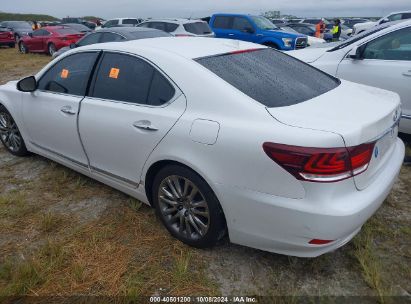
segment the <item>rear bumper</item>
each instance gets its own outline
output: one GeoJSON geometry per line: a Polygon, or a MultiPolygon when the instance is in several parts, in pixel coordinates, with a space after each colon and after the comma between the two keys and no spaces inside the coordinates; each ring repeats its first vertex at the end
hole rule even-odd
{"type": "Polygon", "coordinates": [[[380,174],[379,178],[367,188],[361,191],[356,190],[352,178],[338,183],[339,190],[334,188],[330,191],[326,188],[322,192],[321,187],[328,187],[326,183],[321,185],[311,183],[305,184],[307,196],[303,199],[292,199],[275,196],[242,188],[228,187],[221,184],[215,184],[214,188],[225,212],[230,239],[234,243],[269,251],[283,254],[304,257],[314,257],[333,250],[342,246],[351,240],[360,230],[362,226],[376,211],[388,195],[399,173],[404,158],[404,144],[398,139],[392,156],[380,174]],[[312,239],[335,240],[327,245],[312,245],[308,243],[312,239]]]}

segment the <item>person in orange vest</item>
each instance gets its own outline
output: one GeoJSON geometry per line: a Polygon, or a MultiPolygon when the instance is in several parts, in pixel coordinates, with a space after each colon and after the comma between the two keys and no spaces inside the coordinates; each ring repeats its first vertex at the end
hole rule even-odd
{"type": "Polygon", "coordinates": [[[315,37],[319,38],[323,38],[323,34],[325,30],[325,24],[323,20],[321,19],[319,23],[316,24],[316,28],[315,37]]]}

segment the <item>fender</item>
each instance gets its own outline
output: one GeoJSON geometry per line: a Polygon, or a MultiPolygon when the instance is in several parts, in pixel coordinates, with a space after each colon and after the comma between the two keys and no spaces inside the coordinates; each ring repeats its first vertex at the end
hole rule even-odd
{"type": "Polygon", "coordinates": [[[265,44],[263,45],[269,44],[271,43],[276,45],[281,49],[282,49],[284,44],[283,43],[283,42],[278,39],[277,39],[273,37],[264,37],[260,42],[260,44],[265,44]]]}

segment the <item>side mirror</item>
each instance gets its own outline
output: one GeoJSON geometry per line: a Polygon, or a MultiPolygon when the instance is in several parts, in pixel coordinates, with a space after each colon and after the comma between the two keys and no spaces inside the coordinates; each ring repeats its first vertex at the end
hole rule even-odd
{"type": "Polygon", "coordinates": [[[379,24],[381,24],[386,23],[390,21],[388,18],[385,18],[381,20],[379,24]]]}
{"type": "Polygon", "coordinates": [[[17,83],[17,89],[22,92],[34,92],[37,88],[37,82],[34,76],[30,76],[25,78],[24,78],[17,83]]]}
{"type": "Polygon", "coordinates": [[[29,36],[32,38],[33,38],[33,33],[31,32],[29,32],[28,35],[29,36]]]}
{"type": "Polygon", "coordinates": [[[246,33],[253,34],[255,32],[253,28],[249,27],[247,27],[242,30],[242,31],[246,33]]]}
{"type": "Polygon", "coordinates": [[[71,49],[73,49],[77,47],[77,44],[75,43],[71,43],[69,47],[71,49]]]}
{"type": "Polygon", "coordinates": [[[361,54],[361,50],[360,47],[356,46],[348,53],[347,58],[349,58],[355,60],[361,60],[362,58],[361,54]]]}

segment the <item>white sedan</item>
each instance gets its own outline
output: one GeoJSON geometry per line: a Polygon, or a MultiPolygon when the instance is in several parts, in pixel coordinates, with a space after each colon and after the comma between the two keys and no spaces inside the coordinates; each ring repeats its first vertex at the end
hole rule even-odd
{"type": "Polygon", "coordinates": [[[0,86],[0,129],[3,145],[14,155],[23,156],[31,152],[42,155],[126,193],[154,207],[160,219],[171,234],[186,244],[198,247],[210,247],[227,234],[232,242],[282,254],[308,257],[317,256],[342,246],[355,236],[365,222],[380,206],[390,191],[400,169],[404,155],[404,144],[396,137],[400,103],[398,94],[339,80],[274,49],[246,42],[208,38],[154,38],[120,43],[99,44],[73,49],[51,62],[36,75],[0,86]]]}
{"type": "Polygon", "coordinates": [[[411,25],[411,20],[395,24],[389,23],[381,25],[359,35],[357,35],[342,43],[328,47],[306,49],[287,53],[316,67],[330,74],[340,78],[359,83],[377,87],[396,92],[400,95],[402,104],[402,117],[400,125],[400,131],[411,135],[411,25]]]}

